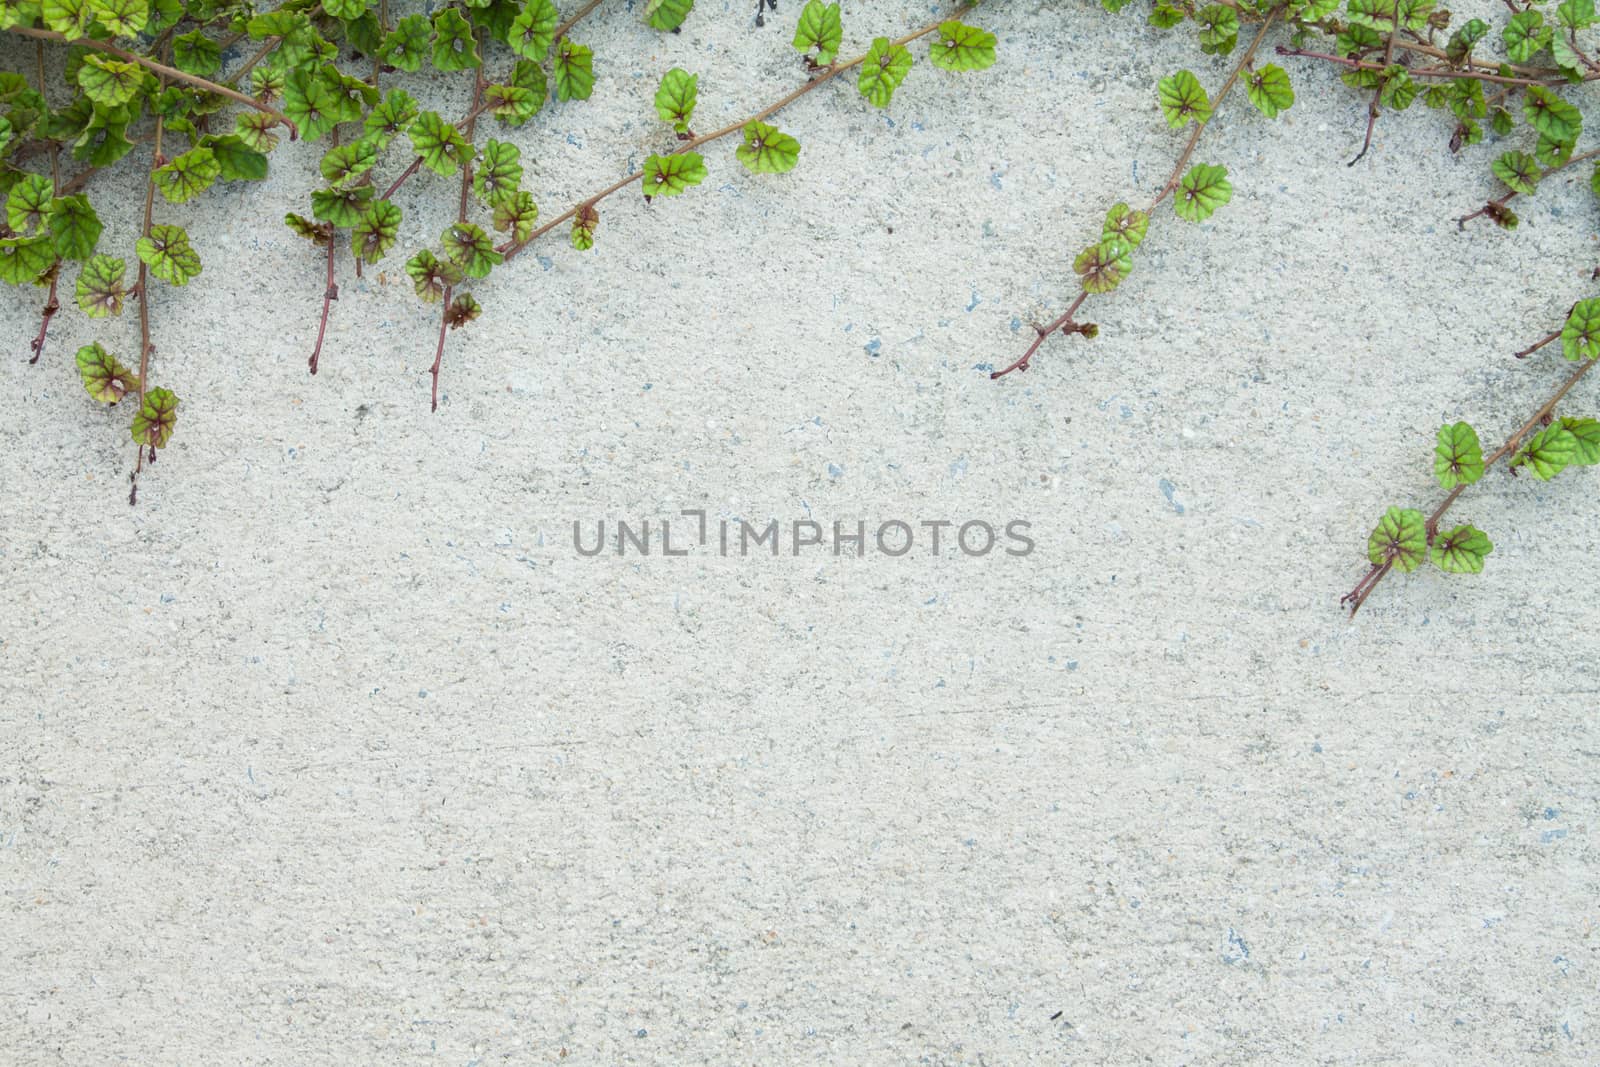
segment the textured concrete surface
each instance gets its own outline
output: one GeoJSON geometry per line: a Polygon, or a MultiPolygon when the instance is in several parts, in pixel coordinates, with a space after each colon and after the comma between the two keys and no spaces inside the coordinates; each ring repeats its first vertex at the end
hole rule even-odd
{"type": "MultiPolygon", "coordinates": [[[[781,119],[805,144],[800,170],[783,178],[749,176],[718,146],[707,185],[676,202],[608,204],[595,253],[552,242],[479,289],[486,315],[449,344],[440,413],[426,411],[435,319],[387,269],[344,282],[319,377],[308,378],[321,262],[274,222],[308,186],[316,153],[289,146],[270,181],[158,212],[194,226],[206,273],[153,299],[157,380],[184,398],[179,432],[128,508],[126,413],[97,411],[77,383],[70,354],[93,337],[132,352],[137,324],[61,316],[40,366],[24,364],[37,295],[0,301],[11,354],[0,366],[12,416],[0,428],[0,1055],[5,1064],[1036,1063],[1593,1063],[1600,1059],[1594,578],[1593,474],[1538,484],[1494,475],[1459,507],[1498,544],[1484,577],[1391,580],[1354,623],[1337,610],[1384,505],[1434,502],[1428,455],[1437,423],[1463,416],[1502,436],[1554,386],[1559,360],[1511,361],[1592,287],[1593,208],[1584,177],[1549,181],[1512,235],[1450,223],[1492,191],[1488,145],[1451,159],[1438,113],[1383,119],[1371,156],[1352,170],[1365,102],[1328,71],[1288,59],[1301,100],[1275,124],[1232,102],[1197,157],[1233,170],[1235,202],[1198,228],[1161,216],[1122,291],[1088,306],[1101,338],[1052,342],[1026,377],[986,379],[1071,292],[1070,260],[1115,199],[1148,200],[1180,148],[1155,109],[1155,77],[1188,65],[1214,90],[1225,64],[1086,3],[1014,3],[985,10],[1004,58],[986,77],[916,69],[885,116],[841,85],[810,95],[781,119]],[[1033,555],[743,558],[579,556],[572,522],[676,518],[684,508],[725,519],[1031,521],[1033,555]]],[[[656,38],[610,3],[579,34],[601,57],[594,101],[551,110],[515,136],[533,159],[525,183],[550,215],[665,144],[647,103],[660,72],[676,63],[702,72],[703,123],[729,121],[795,83],[786,45],[797,3],[759,32],[745,2],[709,0],[680,37],[656,38]]],[[[918,25],[928,3],[846,4],[848,43],[918,25]]],[[[408,250],[443,225],[453,187],[434,179],[405,189],[408,250]]],[[[131,244],[134,217],[108,213],[107,248],[131,244]]]]}

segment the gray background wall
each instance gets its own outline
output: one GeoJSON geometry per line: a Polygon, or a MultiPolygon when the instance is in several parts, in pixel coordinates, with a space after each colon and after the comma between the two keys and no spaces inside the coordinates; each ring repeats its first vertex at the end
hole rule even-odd
{"type": "MultiPolygon", "coordinates": [[[[275,222],[309,185],[318,152],[288,145],[270,180],[157,211],[193,227],[207,268],[194,285],[154,295],[155,379],[183,397],[179,432],[128,509],[126,413],[96,411],[78,384],[70,356],[94,337],[130,354],[137,325],[61,316],[40,366],[24,364],[37,296],[0,301],[11,353],[0,365],[12,417],[0,422],[0,1059],[15,1063],[1276,1063],[1595,1062],[1597,956],[1594,475],[1487,480],[1458,509],[1497,543],[1484,577],[1391,580],[1354,623],[1337,610],[1384,505],[1434,503],[1428,456],[1437,424],[1464,416],[1497,441],[1551,391],[1565,365],[1510,360],[1593,290],[1594,208],[1584,174],[1547,182],[1514,235],[1450,222],[1494,192],[1485,147],[1450,158],[1441,115],[1384,117],[1371,155],[1351,170],[1366,101],[1326,69],[1287,59],[1300,101],[1276,123],[1230,101],[1196,157],[1233,171],[1234,202],[1201,227],[1161,216],[1122,291],[1088,306],[1101,338],[1052,342],[1026,377],[986,379],[1071,292],[1070,261],[1116,199],[1148,200],[1179,150],[1155,107],[1154,79],[1185,65],[1215,90],[1226,63],[1084,3],[1015,3],[981,11],[1003,54],[988,75],[952,76],[919,64],[885,115],[841,84],[811,95],[781,118],[805,145],[797,172],[757,178],[715,146],[708,184],[675,202],[611,201],[593,254],[552,241],[478,290],[486,315],[450,342],[439,414],[426,411],[435,314],[412,299],[396,259],[356,282],[347,258],[320,376],[304,374],[321,293],[321,261],[275,222]],[[570,544],[573,520],[670,517],[683,507],[754,519],[1029,519],[1039,548],[1031,557],[580,558],[570,544]]],[[[730,121],[796,83],[787,43],[798,3],[755,31],[746,2],[703,2],[681,37],[658,37],[609,4],[578,32],[600,56],[594,100],[550,110],[514,137],[532,159],[525,184],[551,215],[664,145],[648,97],[670,64],[700,71],[703,125],[730,121]]],[[[930,4],[845,4],[848,51],[926,20],[930,4]]],[[[455,187],[435,178],[405,188],[406,254],[445,223],[455,187]]],[[[107,248],[130,246],[137,219],[108,211],[107,248]]]]}

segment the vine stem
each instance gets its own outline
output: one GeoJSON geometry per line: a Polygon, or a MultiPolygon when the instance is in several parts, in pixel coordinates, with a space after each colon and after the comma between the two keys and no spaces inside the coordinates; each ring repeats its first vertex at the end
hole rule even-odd
{"type": "MultiPolygon", "coordinates": [[[[333,302],[338,299],[338,287],[335,280],[335,246],[336,228],[329,224],[324,224],[327,248],[325,289],[317,339],[313,351],[308,360],[309,373],[314,376],[318,373],[320,353],[322,349],[333,302]]],[[[333,148],[339,145],[338,129],[336,125],[330,136],[330,143],[333,148]]]]}
{"type": "MultiPolygon", "coordinates": [[[[1413,77],[1439,78],[1449,80],[1474,80],[1510,86],[1556,86],[1569,84],[1565,78],[1554,76],[1548,79],[1507,76],[1475,70],[1459,70],[1429,67],[1408,69],[1407,73],[1413,77]]],[[[1341,56],[1280,45],[1276,49],[1277,54],[1283,56],[1316,59],[1348,67],[1355,70],[1380,71],[1386,69],[1385,65],[1341,56]]],[[[1582,81],[1590,81],[1600,77],[1600,73],[1591,72],[1582,81]]],[[[1413,47],[1405,43],[1404,48],[1413,47]]]]}
{"type": "Polygon", "coordinates": [[[590,0],[578,9],[575,13],[558,26],[551,43],[558,42],[579,22],[598,7],[605,0],[590,0]]]}
{"type": "MultiPolygon", "coordinates": [[[[1511,190],[1502,196],[1486,203],[1484,207],[1456,219],[1459,228],[1464,229],[1466,223],[1481,216],[1490,215],[1503,208],[1518,195],[1517,190],[1511,190]]],[[[1565,161],[1543,172],[1540,181],[1568,167],[1600,156],[1600,147],[1570,157],[1565,161]]]]}
{"type": "MultiPolygon", "coordinates": [[[[441,319],[435,358],[430,368],[431,384],[430,411],[436,412],[438,405],[438,387],[447,334],[451,324],[453,284],[446,284],[441,299],[441,319]]],[[[476,69],[471,112],[465,124],[465,137],[468,143],[473,143],[478,108],[486,83],[481,62],[476,69]]],[[[458,223],[466,223],[473,176],[473,163],[469,160],[463,164],[458,210],[458,223]]],[[[591,4],[585,13],[596,5],[591,4]]]]}
{"type": "Polygon", "coordinates": [[[54,31],[16,25],[7,28],[9,32],[36,39],[68,43],[112,55],[150,70],[163,78],[185,82],[252,108],[272,117],[289,128],[292,140],[298,136],[298,128],[287,115],[238,90],[185,72],[106,42],[87,37],[70,40],[62,34],[54,31]]]}
{"type": "MultiPolygon", "coordinates": [[[[61,263],[59,257],[51,272],[47,299],[41,313],[41,323],[38,333],[30,345],[33,355],[28,361],[30,365],[37,363],[42,354],[51,321],[60,308],[58,292],[61,263]]],[[[60,187],[59,142],[52,139],[49,143],[49,155],[53,189],[60,187]]],[[[39,95],[45,97],[46,85],[43,41],[36,41],[36,54],[39,95]]]]}
{"type": "MultiPolygon", "coordinates": [[[[142,410],[146,392],[149,357],[153,348],[150,339],[148,300],[148,266],[141,256],[137,283],[135,289],[139,303],[141,337],[138,379],[138,409],[142,410]]],[[[162,153],[164,117],[158,113],[155,120],[152,163],[147,182],[141,237],[149,239],[152,234],[154,198],[156,189],[155,172],[166,163],[162,153]]],[[[137,478],[143,467],[146,444],[138,441],[136,468],[130,477],[130,485],[129,506],[137,503],[137,478]]],[[[151,448],[151,461],[154,462],[154,449],[151,448]]],[[[165,87],[164,78],[160,87],[165,87]]]]}
{"type": "MultiPolygon", "coordinates": [[[[865,53],[848,60],[838,61],[826,67],[818,68],[811,79],[771,104],[742,119],[709,133],[696,136],[680,144],[671,154],[682,154],[741,131],[750,123],[761,121],[775,114],[844,73],[861,65],[868,58],[865,53]]],[[[628,175],[589,197],[576,203],[561,214],[533,231],[522,241],[509,242],[498,249],[508,260],[533,242],[576,216],[579,211],[593,207],[610,196],[643,179],[645,173],[641,170],[628,175]]],[[[892,41],[892,45],[903,46],[935,32],[947,18],[941,19],[892,41]]]]}
{"type": "MultiPolygon", "coordinates": [[[[1380,105],[1383,89],[1382,83],[1374,90],[1368,108],[1368,118],[1362,147],[1357,154],[1347,165],[1352,167],[1366,155],[1371,145],[1376,123],[1381,110],[1380,105]]],[[[1393,61],[1393,57],[1401,25],[1401,20],[1396,13],[1385,48],[1383,66],[1385,70],[1393,61]]]]}
{"type": "MultiPolygon", "coordinates": [[[[1211,115],[1202,121],[1197,121],[1168,178],[1151,203],[1147,213],[1152,212],[1179,186],[1184,169],[1196,150],[1202,134],[1216,114],[1221,104],[1255,56],[1277,14],[1276,10],[1265,15],[1256,34],[1210,103],[1211,115]]],[[[1065,312],[1044,326],[1034,325],[1036,336],[1022,356],[1003,369],[991,372],[990,379],[994,380],[1013,372],[1026,371],[1035,355],[1048,337],[1059,331],[1076,332],[1074,316],[1090,295],[1086,289],[1081,289],[1065,312]]]]}
{"type": "MultiPolygon", "coordinates": [[[[1513,453],[1523,440],[1537,427],[1550,418],[1556,406],[1584,377],[1600,360],[1591,359],[1579,366],[1518,430],[1484,461],[1485,472],[1497,463],[1513,453]]],[[[1379,565],[1373,565],[1352,590],[1340,599],[1341,606],[1349,604],[1352,619],[1377,586],[1392,569],[1392,561],[1379,565]]],[[[1457,484],[1426,519],[1425,528],[1428,540],[1431,545],[1441,520],[1465,490],[1465,484],[1457,484]]],[[[1531,352],[1560,336],[1558,332],[1525,351],[1531,352]]]]}

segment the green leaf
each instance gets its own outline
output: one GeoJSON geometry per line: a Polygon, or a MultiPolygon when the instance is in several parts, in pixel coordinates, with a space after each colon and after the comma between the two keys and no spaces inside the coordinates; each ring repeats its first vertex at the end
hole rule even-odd
{"type": "Polygon", "coordinates": [[[755,173],[787,173],[797,165],[801,147],[798,140],[775,127],[761,122],[750,122],[744,127],[740,144],[736,151],[737,158],[749,170],[755,173]]]}
{"type": "Polygon", "coordinates": [[[568,38],[563,38],[557,50],[554,66],[557,98],[564,102],[572,100],[587,100],[592,93],[594,83],[593,62],[593,53],[591,49],[573,42],[568,38]]]}
{"type": "Polygon", "coordinates": [[[1595,23],[1596,19],[1594,0],[1564,0],[1557,9],[1558,20],[1562,26],[1572,30],[1579,30],[1595,23]]]}
{"type": "Polygon", "coordinates": [[[278,144],[278,136],[269,131],[277,124],[277,120],[266,114],[256,111],[247,110],[239,113],[235,123],[236,134],[243,144],[256,151],[264,153],[272,150],[278,144]]]}
{"type": "Polygon", "coordinates": [[[1183,128],[1192,120],[1204,124],[1213,115],[1209,98],[1195,75],[1186,69],[1175,74],[1161,79],[1158,83],[1158,95],[1161,107],[1169,127],[1176,129],[1183,128]]]}
{"type": "Polygon", "coordinates": [[[0,239],[0,280],[12,284],[38,284],[42,276],[58,263],[53,243],[48,236],[43,234],[37,236],[0,239]]]}
{"type": "Polygon", "coordinates": [[[1474,46],[1486,36],[1490,28],[1488,24],[1479,19],[1473,18],[1451,35],[1446,47],[1447,58],[1454,64],[1462,64],[1468,59],[1474,46]]]}
{"type": "Polygon", "coordinates": [[[52,207],[54,196],[54,187],[51,181],[41,175],[27,174],[11,189],[6,206],[6,217],[10,229],[20,234],[28,234],[41,228],[52,207]]]}
{"type": "Polygon", "coordinates": [[[296,235],[310,241],[317,246],[325,245],[329,240],[333,228],[331,224],[314,222],[296,213],[287,213],[284,217],[284,223],[296,235]]]}
{"type": "Polygon", "coordinates": [[[485,278],[493,267],[503,261],[503,256],[495,250],[492,238],[476,225],[459,221],[445,230],[441,238],[446,254],[469,278],[485,278]]]}
{"type": "Polygon", "coordinates": [[[384,150],[400,133],[405,132],[418,115],[417,104],[408,93],[400,89],[393,89],[384,98],[382,102],[370,112],[364,122],[365,138],[373,143],[378,151],[384,150]]]}
{"type": "Polygon", "coordinates": [[[149,79],[141,67],[134,63],[120,61],[98,54],[84,56],[83,64],[78,70],[78,83],[88,98],[97,105],[107,108],[115,107],[130,101],[144,89],[149,79]]]}
{"type": "Polygon", "coordinates": [[[1185,174],[1175,195],[1174,208],[1177,215],[1187,221],[1198,222],[1210,217],[1216,209],[1231,200],[1232,188],[1226,177],[1227,171],[1225,167],[1218,165],[1197,164],[1185,174]]]}
{"type": "Polygon", "coordinates": [[[368,10],[368,0],[322,0],[322,9],[330,16],[348,22],[361,18],[368,10]]]}
{"type": "Polygon", "coordinates": [[[100,167],[109,167],[133,149],[134,145],[126,136],[128,121],[118,121],[96,114],[79,138],[75,141],[72,154],[75,159],[100,167]]]}
{"type": "Polygon", "coordinates": [[[93,11],[87,0],[43,0],[41,7],[41,16],[47,27],[71,40],[81,37],[93,18],[93,11]]]}
{"type": "Polygon", "coordinates": [[[1591,175],[1590,182],[1591,192],[1598,198],[1600,198],[1600,163],[1597,163],[1591,175]]]}
{"type": "Polygon", "coordinates": [[[1437,536],[1431,550],[1432,562],[1442,570],[1449,573],[1471,574],[1482,573],[1485,558],[1493,551],[1493,544],[1485,533],[1470,525],[1460,525],[1447,532],[1437,536]]]}
{"type": "Polygon", "coordinates": [[[98,22],[114,36],[133,37],[146,27],[149,16],[149,5],[147,0],[90,0],[89,6],[94,20],[98,22]]]}
{"type": "Polygon", "coordinates": [[[551,0],[530,0],[512,23],[507,44],[516,55],[535,62],[541,62],[548,53],[560,20],[559,12],[551,0]]]}
{"type": "Polygon", "coordinates": [[[888,107],[894,92],[903,81],[913,64],[911,54],[902,46],[891,43],[887,37],[877,37],[874,41],[861,66],[858,82],[858,89],[875,107],[888,107]]]}
{"type": "Polygon", "coordinates": [[[457,8],[447,7],[436,14],[433,21],[434,37],[432,57],[434,67],[441,71],[450,72],[476,68],[482,64],[471,25],[457,8]]]}
{"type": "Polygon", "coordinates": [[[1576,141],[1582,127],[1582,117],[1577,107],[1564,100],[1553,91],[1543,86],[1535,85],[1525,89],[1524,117],[1537,131],[1555,141],[1570,143],[1576,141]]]}
{"type": "Polygon", "coordinates": [[[235,135],[202,137],[200,145],[211,150],[220,168],[221,179],[225,181],[247,180],[255,181],[264,180],[268,172],[268,161],[266,155],[250,146],[242,137],[235,135]]]}
{"type": "Polygon", "coordinates": [[[643,169],[642,188],[647,201],[656,196],[676,196],[684,192],[687,188],[701,184],[707,173],[702,156],[696,152],[684,152],[665,156],[651,155],[646,160],[643,169]]]}
{"type": "Polygon", "coordinates": [[[966,25],[954,19],[941,23],[930,47],[929,60],[932,65],[942,70],[959,72],[984,70],[995,64],[997,40],[995,35],[979,28],[966,25]]]}
{"type": "Polygon", "coordinates": [[[1421,3],[1416,0],[1374,0],[1349,0],[1348,9],[1350,22],[1370,28],[1386,38],[1390,35],[1398,18],[1401,26],[1414,32],[1420,32],[1426,27],[1428,14],[1433,5],[1431,0],[1421,3]]]}
{"type": "Polygon", "coordinates": [[[1148,230],[1149,216],[1145,211],[1131,209],[1127,203],[1119,202],[1108,211],[1103,228],[1102,239],[1116,238],[1127,244],[1130,250],[1136,249],[1142,242],[1148,230]]]}
{"type": "MultiPolygon", "coordinates": [[[[1507,135],[1514,129],[1514,119],[1509,111],[1503,107],[1494,108],[1490,117],[1490,126],[1495,134],[1502,137],[1507,135]]],[[[1444,97],[1444,91],[1441,87],[1438,94],[1442,104],[1444,97]]]]}
{"type": "Polygon", "coordinates": [[[94,255],[85,262],[76,284],[75,293],[76,303],[91,319],[120,314],[127,291],[124,287],[125,263],[123,259],[104,255],[94,255]]]}
{"type": "Polygon", "coordinates": [[[571,234],[571,243],[573,248],[579,251],[591,250],[595,242],[595,233],[600,220],[599,212],[592,205],[586,204],[581,206],[574,216],[571,234]]]}
{"type": "Polygon", "coordinates": [[[1575,50],[1568,33],[1552,32],[1549,42],[1550,51],[1556,66],[1561,69],[1569,82],[1575,83],[1583,81],[1586,64],[1583,57],[1575,50]]]}
{"type": "Polygon", "coordinates": [[[400,19],[395,28],[385,38],[377,56],[384,63],[410,73],[416,73],[430,53],[433,30],[432,24],[425,15],[413,14],[400,19]]]}
{"type": "Polygon", "coordinates": [[[1427,556],[1428,549],[1424,518],[1418,510],[1390,507],[1369,537],[1368,560],[1375,566],[1393,565],[1398,570],[1407,573],[1415,570],[1427,556]]]}
{"type": "Polygon", "coordinates": [[[367,173],[377,163],[379,148],[375,140],[364,137],[358,140],[332,148],[324,155],[320,163],[320,169],[324,178],[335,186],[346,184],[367,173]]]}
{"type": "Polygon", "coordinates": [[[353,227],[366,215],[369,203],[375,195],[375,190],[371,185],[313,191],[311,198],[314,217],[338,227],[353,227]]]}
{"type": "Polygon", "coordinates": [[[1600,359],[1600,298],[1592,298],[1577,302],[1572,309],[1563,327],[1560,336],[1564,357],[1570,361],[1600,359]]]}
{"type": "Polygon", "coordinates": [[[136,443],[154,448],[165,447],[175,429],[178,398],[170,391],[163,388],[151,388],[145,394],[139,409],[134,415],[131,426],[131,434],[136,443]]]}
{"type": "Polygon", "coordinates": [[[1548,44],[1551,34],[1549,28],[1545,26],[1543,14],[1535,9],[1514,14],[1501,32],[1502,39],[1506,46],[1508,58],[1515,63],[1524,63],[1548,44]]]}
{"type": "MultiPolygon", "coordinates": [[[[1153,6],[1148,18],[1149,24],[1159,29],[1168,29],[1180,24],[1188,18],[1185,10],[1167,3],[1159,2],[1153,6]]],[[[1337,0],[1329,0],[1330,3],[1337,3],[1337,0]]]]}
{"type": "Polygon", "coordinates": [[[425,166],[441,176],[450,177],[464,164],[473,158],[472,147],[453,125],[445,122],[436,112],[428,111],[422,113],[408,131],[415,155],[422,158],[425,166]]]}
{"type": "Polygon", "coordinates": [[[73,195],[55,200],[48,221],[48,228],[57,254],[63,259],[86,260],[92,255],[103,228],[97,214],[85,195],[73,195]]]}
{"type": "Polygon", "coordinates": [[[1225,55],[1231,52],[1237,41],[1240,23],[1234,9],[1219,3],[1210,5],[1194,15],[1197,24],[1202,27],[1198,37],[1201,51],[1206,54],[1225,55]]]}
{"type": "Polygon", "coordinates": [[[809,53],[812,49],[816,49],[815,63],[820,66],[832,65],[842,42],[842,27],[839,3],[824,4],[819,0],[809,0],[801,14],[792,43],[794,48],[802,53],[809,53]]]}
{"type": "Polygon", "coordinates": [[[137,257],[147,265],[156,277],[180,287],[202,272],[201,259],[190,245],[187,233],[182,227],[167,225],[154,225],[149,237],[141,237],[136,244],[137,257]]]}
{"type": "Polygon", "coordinates": [[[97,342],[79,348],[76,357],[76,364],[86,392],[97,402],[110,405],[118,402],[130,391],[138,387],[137,373],[123,365],[97,342]]]}
{"type": "Polygon", "coordinates": [[[513,126],[523,125],[542,109],[547,93],[542,88],[537,92],[519,86],[502,84],[491,84],[485,87],[484,94],[491,114],[502,123],[513,126]]]}
{"type": "Polygon", "coordinates": [[[361,119],[361,110],[358,102],[351,100],[345,89],[342,78],[329,67],[312,69],[294,69],[286,77],[283,110],[297,126],[302,139],[315,142],[341,122],[361,119]]]}
{"type": "Polygon", "coordinates": [[[1571,463],[1584,466],[1600,465],[1600,422],[1593,418],[1562,417],[1559,425],[1574,437],[1576,448],[1571,463]]]}
{"type": "Polygon", "coordinates": [[[1289,77],[1284,69],[1274,64],[1269,64],[1248,74],[1246,80],[1247,95],[1251,103],[1267,118],[1273,118],[1293,105],[1295,98],[1289,77]]]}
{"type": "Polygon", "coordinates": [[[172,42],[172,64],[180,70],[202,77],[209,77],[221,68],[221,47],[207,37],[199,29],[190,33],[175,37],[172,42]]]}
{"type": "Polygon", "coordinates": [[[671,124],[676,132],[683,134],[688,133],[697,101],[698,75],[692,75],[680,68],[673,67],[665,74],[654,98],[655,107],[659,118],[663,121],[671,124]]]}
{"type": "Polygon", "coordinates": [[[1290,13],[1294,20],[1308,24],[1318,22],[1333,14],[1339,9],[1340,0],[1292,0],[1290,13]]]}
{"type": "Polygon", "coordinates": [[[1103,237],[1101,241],[1083,250],[1074,260],[1073,269],[1080,276],[1083,290],[1089,293],[1104,293],[1113,291],[1132,270],[1131,246],[1117,237],[1103,237]]]}
{"type": "Polygon", "coordinates": [[[1575,146],[1570,142],[1556,142],[1541,134],[1537,146],[1535,156],[1540,164],[1553,169],[1561,166],[1570,159],[1575,146]]]}
{"type": "Polygon", "coordinates": [[[388,200],[375,200],[369,204],[367,212],[352,226],[352,251],[359,258],[369,263],[376,263],[386,255],[395,243],[403,213],[400,208],[388,200]]]}
{"type": "Polygon", "coordinates": [[[676,30],[685,21],[693,6],[693,0],[646,0],[644,15],[646,21],[652,28],[662,31],[676,30]]]}
{"type": "Polygon", "coordinates": [[[1510,151],[1504,153],[1493,162],[1492,169],[1495,176],[1516,192],[1530,195],[1535,193],[1539,181],[1542,175],[1538,165],[1534,158],[1522,152],[1510,151]]]}
{"type": "Polygon", "coordinates": [[[1528,440],[1509,465],[1513,468],[1527,466],[1539,480],[1550,480],[1577,457],[1579,451],[1577,437],[1557,423],[1546,428],[1528,440]]]}
{"type": "Polygon", "coordinates": [[[516,195],[523,172],[518,148],[512,144],[491,139],[486,143],[473,174],[473,192],[478,198],[491,207],[495,207],[516,195]]]}
{"type": "Polygon", "coordinates": [[[1463,420],[1454,424],[1441,426],[1437,433],[1437,445],[1435,451],[1434,472],[1442,488],[1448,490],[1460,485],[1470,485],[1479,480],[1484,472],[1485,466],[1479,438],[1473,427],[1463,420]]]}
{"type": "Polygon", "coordinates": [[[1404,66],[1394,64],[1385,69],[1380,76],[1380,104],[1395,110],[1406,110],[1413,102],[1420,91],[1404,66]]]}
{"type": "Polygon", "coordinates": [[[462,271],[454,263],[438,260],[431,251],[424,249],[408,260],[405,269],[413,281],[416,294],[427,303],[435,303],[440,300],[445,289],[458,283],[463,279],[462,271]]]}
{"type": "Polygon", "coordinates": [[[496,204],[493,210],[493,227],[498,232],[510,231],[512,240],[519,243],[527,240],[533,229],[538,216],[538,210],[530,193],[523,191],[518,192],[496,204]]]}
{"type": "Polygon", "coordinates": [[[455,297],[446,315],[446,322],[451,330],[459,329],[479,317],[482,308],[471,294],[464,293],[455,297]]]}
{"type": "Polygon", "coordinates": [[[221,169],[211,148],[196,147],[174,158],[170,162],[154,171],[152,177],[157,187],[168,201],[174,203],[185,202],[207,189],[220,175],[221,169]]]}

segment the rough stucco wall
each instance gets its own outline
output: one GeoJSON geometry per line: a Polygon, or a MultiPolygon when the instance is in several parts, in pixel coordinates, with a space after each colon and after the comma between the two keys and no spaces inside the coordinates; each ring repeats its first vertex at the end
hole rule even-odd
{"type": "MultiPolygon", "coordinates": [[[[387,271],[343,283],[319,377],[306,377],[322,266],[275,222],[309,183],[314,151],[280,151],[272,180],[166,209],[202,235],[203,277],[155,296],[156,378],[183,397],[181,429],[129,510],[124,420],[92,409],[69,362],[96,335],[129,352],[134,325],[61,316],[41,366],[23,363],[36,297],[0,301],[14,355],[0,364],[13,415],[0,429],[0,1059],[10,1063],[969,1063],[1590,1062],[1596,1047],[1596,768],[1592,478],[1490,480],[1459,508],[1498,545],[1484,578],[1391,580],[1353,624],[1337,611],[1374,517],[1387,502],[1433,502],[1427,458],[1438,422],[1467,416],[1496,439],[1548,394],[1561,368],[1509,360],[1589,291],[1593,209],[1582,178],[1549,182],[1511,235],[1449,222],[1491,192],[1484,149],[1449,159],[1438,115],[1385,117],[1370,158],[1351,170],[1365,98],[1292,59],[1300,102],[1276,124],[1231,103],[1197,157],[1231,167],[1235,202],[1198,228],[1161,216],[1122,292],[1089,305],[1099,341],[1052,341],[1027,376],[986,380],[1070,289],[1070,261],[1114,199],[1148,200],[1180,146],[1155,109],[1154,78],[1187,65],[1214,89],[1225,64],[1085,3],[1012,3],[985,12],[1004,59],[985,77],[916,70],[884,116],[838,85],[808,97],[781,120],[805,142],[801,169],[782,179],[749,176],[717,147],[708,184],[678,202],[608,204],[595,253],[550,244],[480,289],[486,316],[450,342],[439,414],[426,412],[434,320],[387,271]],[[750,519],[1030,519],[1039,549],[1030,557],[580,559],[570,524],[696,509],[750,519]]],[[[668,65],[700,70],[703,122],[729,121],[792,84],[792,1],[760,32],[743,2],[709,0],[679,37],[656,38],[614,4],[583,27],[602,72],[591,104],[553,108],[515,137],[534,160],[525,181],[550,215],[660,145],[648,96],[668,65]]],[[[845,4],[849,44],[922,22],[930,4],[845,4]]],[[[443,224],[451,193],[422,180],[404,190],[408,247],[443,224]]],[[[109,217],[107,246],[131,243],[135,218],[109,217]]]]}

